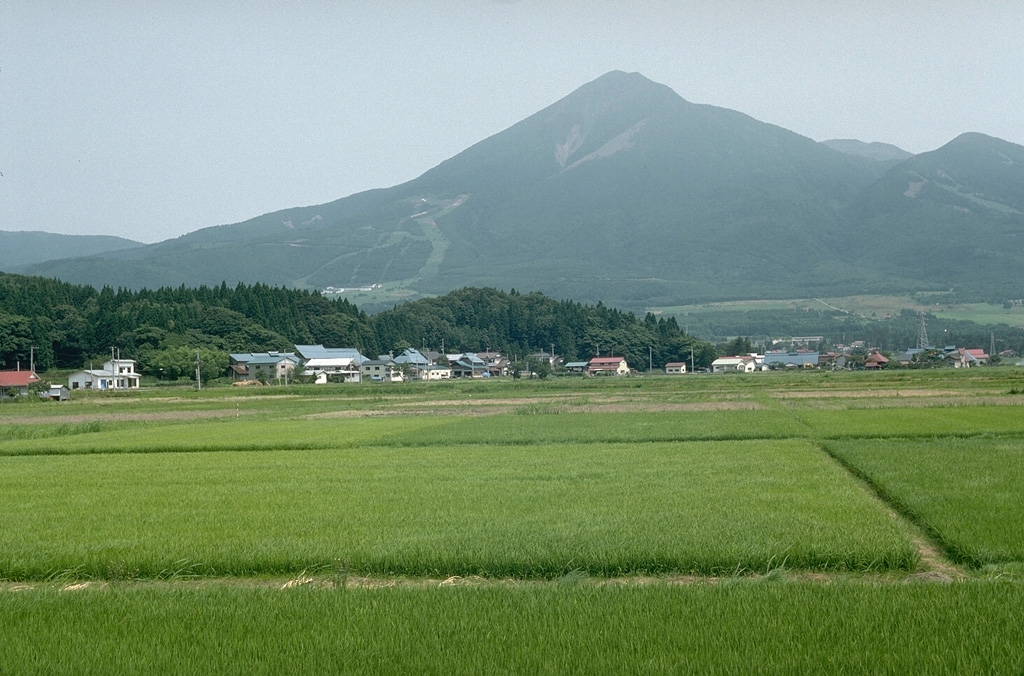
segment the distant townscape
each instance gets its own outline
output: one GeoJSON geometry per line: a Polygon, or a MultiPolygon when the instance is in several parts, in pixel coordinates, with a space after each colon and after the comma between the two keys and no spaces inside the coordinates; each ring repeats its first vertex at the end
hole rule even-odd
{"type": "MultiPolygon", "coordinates": [[[[400,354],[388,353],[369,358],[353,347],[328,347],[317,345],[296,345],[295,352],[266,351],[228,354],[228,372],[214,378],[225,376],[235,386],[347,383],[392,383],[481,378],[545,378],[549,376],[605,377],[640,375],[622,356],[597,356],[581,361],[568,361],[553,352],[536,352],[514,360],[498,352],[464,352],[444,353],[406,347],[400,354]]],[[[718,356],[701,372],[719,374],[796,369],[875,370],[890,368],[968,368],[988,365],[994,359],[982,349],[952,346],[909,349],[895,356],[887,356],[876,349],[867,348],[862,340],[839,351],[821,352],[805,349],[756,352],[718,356]]],[[[135,359],[112,358],[97,368],[86,368],[73,372],[68,378],[67,386],[47,384],[31,369],[0,372],[0,398],[26,396],[35,393],[42,398],[66,401],[72,392],[80,390],[110,391],[140,389],[142,380],[135,359]]],[[[693,362],[669,361],[660,370],[646,370],[645,375],[684,375],[697,372],[693,362]]],[[[1007,350],[995,357],[994,362],[1017,357],[1013,351],[1007,350]]],[[[195,381],[201,386],[201,362],[197,359],[195,381]]]]}

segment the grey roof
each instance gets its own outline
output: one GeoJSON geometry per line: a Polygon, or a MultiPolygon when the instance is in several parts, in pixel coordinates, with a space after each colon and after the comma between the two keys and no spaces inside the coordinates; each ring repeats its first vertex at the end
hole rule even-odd
{"type": "Polygon", "coordinates": [[[402,354],[394,358],[395,363],[407,363],[421,365],[426,365],[430,363],[430,360],[424,355],[414,348],[406,348],[402,354]]]}
{"type": "Polygon", "coordinates": [[[321,359],[338,358],[350,358],[355,359],[358,365],[369,359],[354,348],[326,348],[321,344],[316,345],[296,345],[296,351],[305,359],[310,359],[317,358],[321,359]]]}
{"type": "Polygon", "coordinates": [[[301,361],[294,353],[269,353],[267,354],[255,354],[246,362],[250,365],[256,366],[267,365],[274,365],[286,360],[298,365],[301,361]]]}
{"type": "Polygon", "coordinates": [[[267,360],[271,360],[275,363],[283,358],[289,358],[298,364],[299,358],[293,353],[289,352],[267,351],[269,352],[245,353],[229,353],[230,359],[238,363],[254,363],[258,360],[264,360],[258,363],[272,363],[267,360]]]}
{"type": "Polygon", "coordinates": [[[800,365],[817,365],[819,356],[818,352],[791,352],[787,353],[773,352],[766,352],[764,358],[764,364],[781,363],[800,365]]]}

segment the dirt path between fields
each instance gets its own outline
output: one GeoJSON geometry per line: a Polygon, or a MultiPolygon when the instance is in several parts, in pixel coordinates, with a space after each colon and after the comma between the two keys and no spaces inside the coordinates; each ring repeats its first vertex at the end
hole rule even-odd
{"type": "Polygon", "coordinates": [[[234,409],[220,409],[216,410],[186,411],[144,412],[120,412],[76,414],[62,416],[24,417],[0,419],[0,425],[65,424],[75,424],[93,422],[122,422],[192,420],[247,415],[255,411],[241,411],[234,409]]]}
{"type": "Polygon", "coordinates": [[[520,412],[525,415],[542,415],[580,413],[611,413],[693,411],[762,410],[768,408],[762,404],[752,401],[676,403],[661,404],[640,402],[607,403],[560,403],[556,401],[542,401],[534,404],[516,405],[480,401],[480,403],[457,402],[445,409],[429,408],[413,408],[415,404],[387,409],[344,410],[307,414],[304,419],[350,418],[373,417],[443,415],[471,417],[481,417],[520,412]],[[530,410],[530,406],[537,406],[536,410],[530,410]]]}
{"type": "Polygon", "coordinates": [[[250,578],[220,577],[160,580],[99,580],[0,582],[0,593],[52,590],[63,592],[101,591],[107,589],[190,589],[199,590],[220,587],[283,590],[302,588],[330,590],[337,589],[384,589],[409,588],[558,586],[567,584],[606,587],[665,585],[670,586],[712,586],[740,581],[752,583],[787,581],[800,583],[826,585],[838,582],[869,584],[946,583],[956,580],[965,580],[968,576],[961,574],[948,574],[929,571],[908,574],[898,572],[876,573],[839,573],[791,570],[778,570],[768,573],[729,576],[673,575],[655,576],[591,577],[571,573],[561,578],[549,579],[489,578],[477,576],[453,576],[446,578],[426,578],[346,576],[301,573],[293,577],[258,577],[250,578]]]}

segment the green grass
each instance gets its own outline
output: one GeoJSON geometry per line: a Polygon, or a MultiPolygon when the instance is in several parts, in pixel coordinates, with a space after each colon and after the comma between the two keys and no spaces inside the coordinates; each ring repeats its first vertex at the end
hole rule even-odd
{"type": "Polygon", "coordinates": [[[934,536],[952,558],[972,566],[1024,560],[1024,528],[1021,524],[1024,506],[1024,446],[1020,440],[982,437],[969,439],[942,439],[928,442],[893,440],[870,442],[829,442],[829,450],[866,477],[889,499],[934,536]]]}
{"type": "Polygon", "coordinates": [[[1024,419],[1008,392],[1020,387],[1019,369],[972,369],[968,372],[785,373],[738,377],[645,378],[206,390],[81,397],[67,404],[20,403],[0,409],[0,581],[0,675],[27,673],[892,673],[1021,673],[1024,669],[1024,545],[1021,533],[1024,419]],[[920,557],[915,541],[923,532],[962,568],[920,557]],[[907,581],[938,570],[960,581],[946,584],[907,581]],[[84,579],[104,588],[61,592],[61,584],[84,579]],[[302,589],[278,590],[286,579],[316,577],[302,589]],[[437,582],[458,575],[474,586],[449,588],[437,582]]]}
{"type": "Polygon", "coordinates": [[[807,441],[733,442],[388,448],[222,453],[17,457],[4,459],[0,483],[0,579],[42,579],[59,573],[88,577],[165,577],[179,574],[224,575],[271,574],[346,567],[361,575],[478,576],[550,579],[574,570],[600,576],[686,572],[718,575],[786,567],[825,570],[912,569],[917,555],[903,530],[822,452],[807,441]]]}
{"type": "MultiPolygon", "coordinates": [[[[44,426],[19,424],[0,427],[0,455],[30,455],[334,449],[347,448],[483,444],[497,446],[549,444],[618,443],[641,443],[679,441],[804,438],[809,439],[975,436],[983,434],[1024,435],[1024,417],[1019,406],[944,406],[941,402],[929,408],[812,409],[801,406],[808,400],[799,400],[798,406],[777,406],[764,410],[692,410],[641,412],[587,412],[566,404],[524,404],[511,413],[477,416],[406,415],[270,420],[247,416],[195,421],[189,419],[160,421],[67,423],[44,426]]],[[[827,392],[815,401],[827,400],[827,392]]]]}
{"type": "Polygon", "coordinates": [[[286,673],[399,674],[581,673],[650,674],[1017,674],[1024,669],[1024,585],[978,582],[973,584],[880,586],[855,584],[743,583],[673,587],[662,585],[595,588],[587,585],[322,590],[231,587],[121,587],[64,593],[50,589],[0,594],[0,667],[4,674],[41,673],[281,674],[286,673]]]}
{"type": "Polygon", "coordinates": [[[777,300],[742,300],[650,308],[654,312],[681,317],[680,322],[684,321],[683,315],[690,313],[741,312],[764,310],[779,310],[806,309],[816,311],[824,310],[832,306],[853,314],[865,317],[879,317],[898,314],[903,309],[932,313],[940,319],[968,320],[980,324],[1005,324],[1016,326],[1024,324],[1024,307],[1005,308],[998,304],[984,303],[948,303],[940,305],[925,305],[908,296],[877,295],[824,298],[817,300],[808,298],[777,300]]]}
{"type": "Polygon", "coordinates": [[[860,438],[878,438],[882,439],[907,438],[965,437],[985,434],[1024,435],[1024,410],[1019,406],[939,406],[930,408],[902,408],[827,410],[801,410],[793,414],[810,428],[812,436],[823,439],[860,438]]]}

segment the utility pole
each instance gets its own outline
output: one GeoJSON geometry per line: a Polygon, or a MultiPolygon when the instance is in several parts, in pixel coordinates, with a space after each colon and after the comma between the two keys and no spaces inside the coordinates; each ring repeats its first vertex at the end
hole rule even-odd
{"type": "Polygon", "coordinates": [[[649,371],[653,371],[652,347],[650,345],[649,348],[649,371]]]}
{"type": "Polygon", "coordinates": [[[691,357],[690,361],[691,363],[691,367],[690,371],[692,375],[694,372],[694,356],[693,347],[691,343],[691,357]]]}
{"type": "Polygon", "coordinates": [[[196,350],[196,359],[195,363],[196,367],[196,373],[197,389],[201,391],[201,367],[200,352],[198,348],[196,350]]]}
{"type": "Polygon", "coordinates": [[[30,346],[30,372],[34,373],[34,351],[35,347],[34,346],[30,346]]]}

